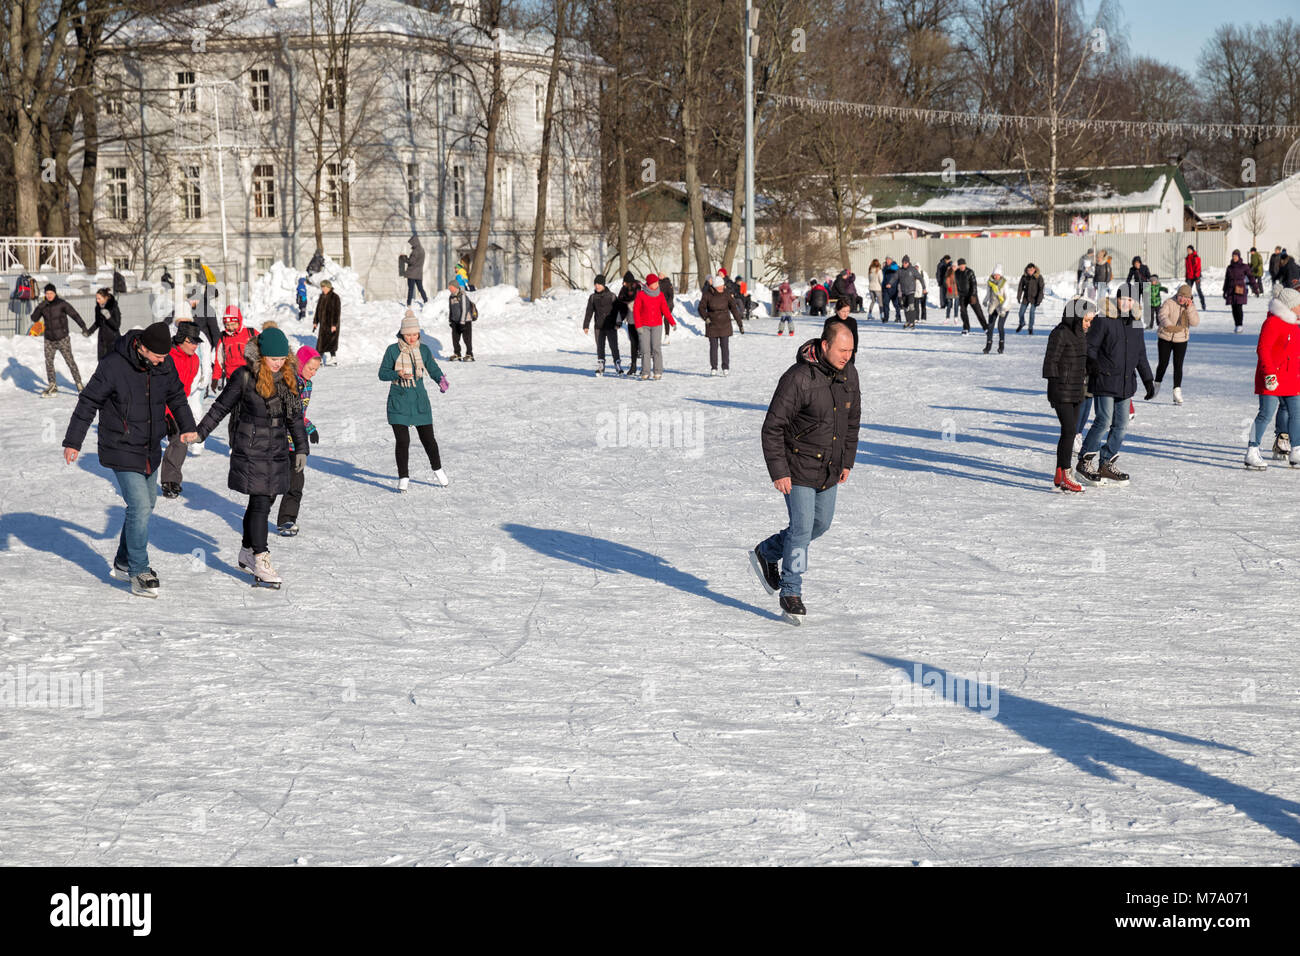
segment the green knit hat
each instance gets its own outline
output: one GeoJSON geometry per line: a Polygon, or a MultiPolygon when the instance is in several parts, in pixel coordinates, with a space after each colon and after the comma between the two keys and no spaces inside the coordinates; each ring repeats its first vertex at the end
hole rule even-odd
{"type": "Polygon", "coordinates": [[[257,338],[260,355],[270,358],[283,358],[289,355],[289,344],[286,336],[280,329],[273,327],[262,331],[257,338]]]}

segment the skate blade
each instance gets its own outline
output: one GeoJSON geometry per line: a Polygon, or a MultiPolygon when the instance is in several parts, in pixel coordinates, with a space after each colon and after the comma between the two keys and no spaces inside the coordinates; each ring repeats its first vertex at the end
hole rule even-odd
{"type": "Polygon", "coordinates": [[[139,588],[132,586],[131,593],[136,596],[140,596],[155,599],[159,596],[159,589],[139,588]]]}
{"type": "Polygon", "coordinates": [[[1259,466],[1247,464],[1243,466],[1246,470],[1262,472],[1267,470],[1267,466],[1259,466]]]}
{"type": "Polygon", "coordinates": [[[796,615],[782,611],[782,619],[787,623],[796,627],[803,626],[805,615],[796,615]]]}
{"type": "Polygon", "coordinates": [[[770,587],[763,571],[762,565],[757,555],[751,549],[749,553],[750,565],[753,570],[765,592],[769,595],[775,595],[778,590],[770,587]]]}
{"type": "Polygon", "coordinates": [[[250,582],[253,589],[262,588],[280,590],[282,582],[268,582],[259,580],[255,578],[250,582]]]}

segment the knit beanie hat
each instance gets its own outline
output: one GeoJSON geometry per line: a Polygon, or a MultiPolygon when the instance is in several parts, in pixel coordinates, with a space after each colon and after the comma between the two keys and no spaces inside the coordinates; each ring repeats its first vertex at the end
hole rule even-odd
{"type": "Polygon", "coordinates": [[[399,330],[399,335],[421,332],[419,321],[412,310],[407,309],[403,318],[399,330]]]}
{"type": "Polygon", "coordinates": [[[274,327],[265,330],[257,337],[258,347],[262,356],[268,358],[286,358],[289,353],[289,345],[286,335],[278,328],[274,327]]]}
{"type": "Polygon", "coordinates": [[[310,361],[321,358],[319,354],[313,347],[304,345],[298,349],[295,356],[298,368],[304,368],[310,361]]]}
{"type": "Polygon", "coordinates": [[[1293,311],[1296,307],[1300,307],[1300,291],[1288,287],[1284,287],[1275,291],[1269,306],[1269,313],[1284,318],[1288,318],[1294,315],[1293,311]]]}
{"type": "Polygon", "coordinates": [[[151,352],[160,355],[166,355],[172,347],[171,332],[167,323],[159,321],[147,326],[140,335],[139,340],[140,344],[151,352]]]}
{"type": "Polygon", "coordinates": [[[964,258],[960,258],[956,261],[958,265],[964,265],[966,264],[966,260],[964,258]]]}
{"type": "Polygon", "coordinates": [[[606,277],[603,273],[595,275],[594,284],[602,285],[606,285],[606,277]]]}
{"type": "Polygon", "coordinates": [[[57,292],[56,286],[52,283],[47,283],[44,287],[43,291],[50,292],[57,292]]]}
{"type": "Polygon", "coordinates": [[[1192,287],[1188,284],[1181,284],[1176,291],[1176,297],[1191,297],[1193,293],[1192,287]]]}

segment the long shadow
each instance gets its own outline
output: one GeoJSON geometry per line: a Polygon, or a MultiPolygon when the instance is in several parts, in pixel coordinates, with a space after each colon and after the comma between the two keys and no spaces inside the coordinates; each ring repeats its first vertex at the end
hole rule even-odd
{"type": "Polygon", "coordinates": [[[23,364],[16,357],[10,356],[5,368],[0,374],[0,380],[11,380],[21,391],[39,392],[46,384],[37,373],[23,364]]]}
{"type": "MultiPolygon", "coordinates": [[[[243,523],[243,509],[237,504],[210,488],[193,482],[182,482],[183,488],[179,501],[187,510],[216,514],[228,523],[233,529],[242,533],[243,523]]],[[[155,513],[160,509],[169,507],[173,502],[160,497],[155,513]]]]}
{"type": "Polygon", "coordinates": [[[629,574],[661,583],[686,593],[704,597],[727,608],[746,611],[769,620],[780,620],[779,615],[710,589],[706,580],[672,567],[662,557],[612,541],[556,529],[545,529],[509,523],[501,528],[522,544],[545,556],[570,562],[595,571],[629,574]]]}
{"type": "Polygon", "coordinates": [[[1017,487],[1033,491],[1045,491],[1044,475],[979,457],[956,454],[932,448],[924,449],[888,444],[865,439],[860,442],[857,458],[858,463],[898,470],[929,473],[968,480],[994,484],[1000,487],[1017,487]],[[1031,479],[1033,483],[1023,480],[1015,479],[1031,479]]]}
{"type": "Polygon", "coordinates": [[[991,386],[985,385],[980,386],[982,389],[1001,393],[1033,395],[1043,397],[1045,393],[1044,389],[1036,388],[1023,388],[1003,386],[991,386]]]}
{"type": "MultiPolygon", "coordinates": [[[[1188,762],[1168,756],[1147,745],[1134,742],[1106,728],[1146,734],[1180,744],[1199,746],[1250,756],[1250,752],[1231,746],[1174,732],[1144,727],[1028,699],[998,688],[997,710],[972,706],[968,698],[958,704],[1006,726],[1026,740],[1052,750],[1058,756],[1092,776],[1119,783],[1111,768],[1123,769],[1169,783],[1232,806],[1285,839],[1300,843],[1300,802],[1257,791],[1209,773],[1188,762]]],[[[946,686],[949,676],[944,670],[915,662],[863,652],[863,656],[899,669],[915,683],[919,677],[926,686],[946,686]]]]}
{"type": "Polygon", "coordinates": [[[759,404],[717,399],[687,398],[687,401],[689,401],[714,407],[761,411],[766,413],[767,406],[759,404]]]}
{"type": "Polygon", "coordinates": [[[360,468],[354,464],[341,459],[327,457],[317,454],[311,454],[308,459],[308,469],[315,469],[334,476],[379,488],[385,491],[396,492],[395,487],[392,483],[392,476],[378,473],[360,468]],[[379,481],[373,479],[384,479],[379,481]]]}
{"type": "MultiPolygon", "coordinates": [[[[903,436],[937,441],[941,439],[941,432],[931,429],[925,429],[906,426],[895,426],[863,422],[859,429],[886,432],[903,436]]],[[[1027,450],[1024,445],[1013,444],[975,435],[968,430],[956,433],[950,443],[955,444],[975,443],[1019,451],[1027,450]]],[[[1039,440],[1037,435],[1034,440],[1039,440]]]]}
{"type": "Polygon", "coordinates": [[[964,406],[951,406],[931,405],[930,408],[936,410],[947,410],[977,413],[992,413],[1046,418],[1055,421],[1055,415],[1051,413],[1023,411],[1009,408],[984,408],[964,406]]]}
{"type": "Polygon", "coordinates": [[[581,369],[574,367],[567,367],[555,365],[494,365],[490,367],[531,372],[545,372],[580,376],[587,378],[594,378],[591,369],[581,369]]]}

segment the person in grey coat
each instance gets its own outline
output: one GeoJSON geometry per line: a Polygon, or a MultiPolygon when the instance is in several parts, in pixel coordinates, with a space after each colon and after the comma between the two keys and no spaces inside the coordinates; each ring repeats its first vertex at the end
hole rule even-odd
{"type": "Polygon", "coordinates": [[[415,293],[418,289],[422,302],[427,304],[428,298],[422,283],[425,252],[421,243],[417,236],[413,235],[408,240],[411,250],[407,258],[406,270],[404,274],[407,280],[407,295],[406,306],[410,306],[415,293]]]}

